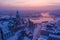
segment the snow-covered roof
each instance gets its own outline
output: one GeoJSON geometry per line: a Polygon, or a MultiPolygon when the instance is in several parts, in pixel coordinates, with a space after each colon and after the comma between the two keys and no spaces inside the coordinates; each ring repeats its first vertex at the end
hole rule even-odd
{"type": "Polygon", "coordinates": [[[60,40],[60,35],[49,34],[50,37],[59,38],[60,40]]]}
{"type": "Polygon", "coordinates": [[[34,23],[41,23],[46,21],[50,22],[54,20],[55,19],[49,18],[43,18],[45,17],[38,19],[39,20],[35,19],[37,20],[29,19],[34,23]]]}
{"type": "MultiPolygon", "coordinates": [[[[19,33],[23,30],[20,30],[16,32],[15,35],[7,39],[8,40],[17,40],[19,36],[20,35],[22,35],[19,33]]],[[[25,36],[23,40],[31,40],[29,38],[25,36]]]]}
{"type": "Polygon", "coordinates": [[[15,33],[15,35],[7,39],[8,40],[17,40],[18,36],[18,34],[21,32],[19,31],[15,33]]]}
{"type": "Polygon", "coordinates": [[[40,35],[41,36],[37,39],[40,40],[47,40],[48,38],[48,36],[40,35]]]}

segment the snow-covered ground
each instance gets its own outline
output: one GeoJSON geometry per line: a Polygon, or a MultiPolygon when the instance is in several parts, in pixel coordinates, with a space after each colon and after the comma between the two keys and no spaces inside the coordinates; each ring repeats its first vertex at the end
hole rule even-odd
{"type": "MultiPolygon", "coordinates": [[[[4,40],[17,40],[19,36],[20,35],[22,35],[20,33],[22,30],[17,31],[17,32],[12,35],[10,35],[12,36],[8,38],[7,36],[7,38],[5,37],[6,36],[7,33],[10,34],[10,32],[13,33],[10,31],[8,26],[9,22],[7,21],[2,22],[1,20],[0,24],[0,28],[2,28],[3,34],[4,35],[5,35],[5,36],[3,36],[4,37],[4,40]]],[[[30,40],[26,35],[23,40],[30,40]]],[[[28,31],[27,29],[26,31],[28,31]]]]}
{"type": "Polygon", "coordinates": [[[10,32],[8,28],[8,23],[10,22],[2,22],[1,20],[0,24],[0,28],[1,27],[4,34],[10,32]]]}
{"type": "MultiPolygon", "coordinates": [[[[56,21],[44,23],[40,23],[36,25],[38,26],[35,28],[33,34],[32,32],[33,38],[32,40],[36,40],[36,39],[39,40],[48,40],[48,37],[50,36],[51,37],[60,38],[60,34],[59,35],[51,34],[50,34],[51,33],[60,33],[60,28],[59,20],[56,21]],[[50,35],[48,36],[44,35],[41,35],[41,30],[42,30],[50,32],[50,33],[48,34],[50,35]],[[50,27],[53,23],[54,26],[51,28],[54,30],[47,29],[49,30],[45,29],[47,28],[46,25],[50,25],[50,27]],[[55,27],[56,25],[56,29],[55,27]]],[[[9,30],[8,23],[9,25],[9,21],[0,21],[0,28],[2,28],[3,34],[3,35],[9,33],[13,33],[9,30]]],[[[18,40],[18,39],[21,34],[20,32],[24,30],[19,30],[11,36],[6,38],[5,40],[18,40]]],[[[25,40],[31,40],[29,37],[26,36],[22,39],[25,40]]],[[[25,28],[26,33],[30,32],[30,30],[27,26],[27,28],[25,28]]]]}

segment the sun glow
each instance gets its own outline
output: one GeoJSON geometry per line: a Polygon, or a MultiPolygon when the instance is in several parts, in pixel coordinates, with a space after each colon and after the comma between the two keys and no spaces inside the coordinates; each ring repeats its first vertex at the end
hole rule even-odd
{"type": "Polygon", "coordinates": [[[41,13],[42,18],[41,16],[38,20],[29,19],[33,22],[36,23],[40,23],[46,21],[50,22],[55,20],[54,19],[52,16],[50,16],[48,12],[44,13],[41,13]]]}
{"type": "Polygon", "coordinates": [[[48,14],[50,13],[48,12],[44,13],[41,13],[41,16],[44,17],[52,17],[48,14]]]}

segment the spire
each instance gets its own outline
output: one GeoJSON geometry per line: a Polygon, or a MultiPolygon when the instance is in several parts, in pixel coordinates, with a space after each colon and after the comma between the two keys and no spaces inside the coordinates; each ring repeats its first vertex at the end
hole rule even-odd
{"type": "Polygon", "coordinates": [[[18,10],[17,10],[16,14],[16,18],[19,19],[20,19],[20,16],[18,10]]]}

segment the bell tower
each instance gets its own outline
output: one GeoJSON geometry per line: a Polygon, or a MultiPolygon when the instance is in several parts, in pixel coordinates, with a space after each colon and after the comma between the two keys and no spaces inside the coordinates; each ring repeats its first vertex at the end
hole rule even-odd
{"type": "Polygon", "coordinates": [[[16,19],[19,20],[20,20],[20,16],[18,11],[17,9],[16,15],[16,19]]]}

